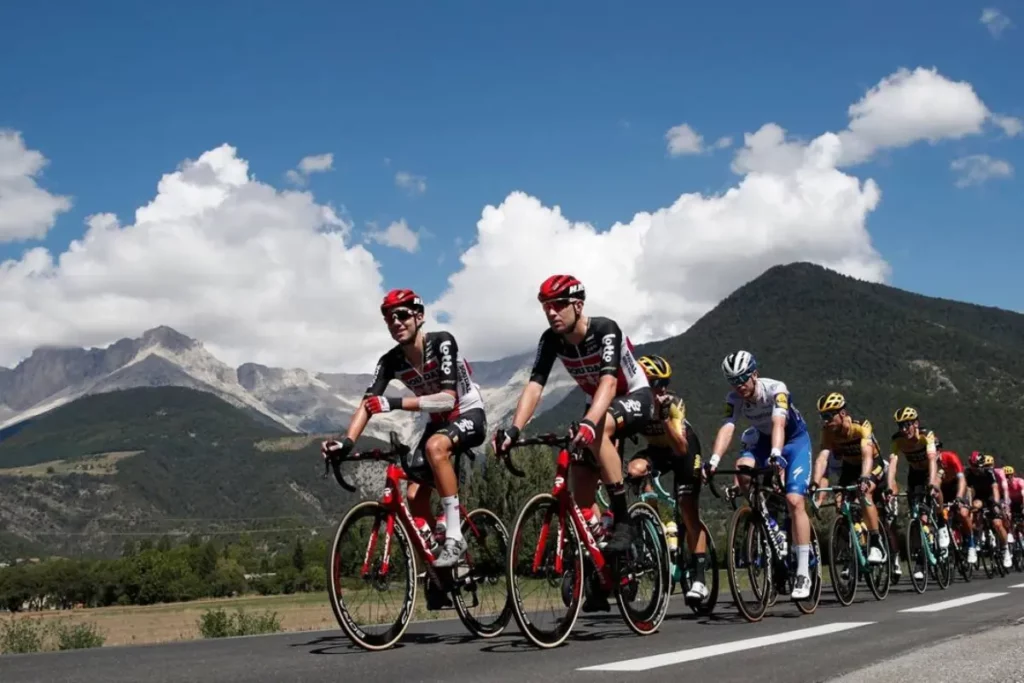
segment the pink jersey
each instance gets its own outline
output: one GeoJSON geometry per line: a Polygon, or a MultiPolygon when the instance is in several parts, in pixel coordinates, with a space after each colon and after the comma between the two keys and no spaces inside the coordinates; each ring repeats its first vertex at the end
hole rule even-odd
{"type": "Polygon", "coordinates": [[[1003,492],[1007,490],[1007,478],[1004,471],[1002,467],[997,468],[992,468],[994,473],[998,484],[1000,488],[1000,492],[1003,492]]]}
{"type": "Polygon", "coordinates": [[[1008,482],[1009,494],[1010,500],[1017,503],[1024,503],[1024,479],[1014,475],[1008,482]]]}

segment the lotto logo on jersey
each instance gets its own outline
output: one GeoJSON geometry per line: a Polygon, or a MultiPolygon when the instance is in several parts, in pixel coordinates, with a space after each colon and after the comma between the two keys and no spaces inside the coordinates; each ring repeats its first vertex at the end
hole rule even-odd
{"type": "Polygon", "coordinates": [[[451,372],[452,367],[451,346],[451,342],[447,340],[440,344],[439,349],[441,356],[441,373],[448,376],[451,372]]]}
{"type": "Polygon", "coordinates": [[[780,393],[775,396],[775,407],[784,410],[788,410],[789,406],[788,397],[785,393],[780,393]]]}
{"type": "Polygon", "coordinates": [[[472,420],[468,418],[463,418],[454,423],[454,426],[466,433],[467,436],[471,435],[475,432],[474,425],[472,420]]]}
{"type": "Polygon", "coordinates": [[[641,404],[639,400],[633,399],[621,400],[621,404],[626,411],[632,414],[637,415],[641,412],[641,404]]]}
{"type": "Polygon", "coordinates": [[[609,334],[602,337],[602,352],[601,357],[604,362],[608,363],[612,361],[614,357],[614,352],[615,334],[609,334]]]}

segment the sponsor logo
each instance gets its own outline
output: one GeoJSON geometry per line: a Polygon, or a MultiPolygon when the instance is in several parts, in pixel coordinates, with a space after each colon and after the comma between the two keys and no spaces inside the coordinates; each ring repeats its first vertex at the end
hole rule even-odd
{"type": "Polygon", "coordinates": [[[464,418],[455,422],[454,426],[469,435],[473,434],[475,430],[473,421],[468,418],[464,418]]]}
{"type": "Polygon", "coordinates": [[[615,334],[609,334],[602,337],[602,347],[601,358],[607,364],[613,360],[614,354],[615,334]]]}
{"type": "Polygon", "coordinates": [[[439,349],[441,356],[441,371],[443,375],[450,375],[452,368],[451,342],[447,340],[440,344],[439,349]]]}
{"type": "Polygon", "coordinates": [[[783,393],[780,393],[775,396],[775,407],[784,410],[788,410],[789,406],[789,401],[787,395],[783,393]]]}
{"type": "Polygon", "coordinates": [[[628,376],[632,377],[638,375],[638,371],[636,363],[632,353],[626,353],[623,357],[623,362],[627,371],[628,376]]]}
{"type": "Polygon", "coordinates": [[[620,401],[622,406],[626,412],[634,414],[639,414],[641,410],[641,401],[634,399],[628,399],[620,401]]]}

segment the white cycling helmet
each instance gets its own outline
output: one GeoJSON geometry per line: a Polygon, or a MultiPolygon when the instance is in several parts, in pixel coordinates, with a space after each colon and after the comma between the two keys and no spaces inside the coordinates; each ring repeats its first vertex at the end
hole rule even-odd
{"type": "Polygon", "coordinates": [[[722,370],[725,377],[731,381],[736,379],[749,377],[757,368],[756,360],[752,354],[744,350],[740,350],[736,352],[728,355],[722,362],[722,370]]]}

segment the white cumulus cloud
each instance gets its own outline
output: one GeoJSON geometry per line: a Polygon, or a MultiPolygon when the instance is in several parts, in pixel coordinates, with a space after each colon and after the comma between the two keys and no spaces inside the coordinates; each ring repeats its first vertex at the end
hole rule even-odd
{"type": "Polygon", "coordinates": [[[415,253],[419,248],[419,233],[410,229],[406,221],[402,219],[391,223],[383,230],[378,229],[373,224],[371,231],[367,234],[367,238],[383,245],[400,249],[410,253],[415,253]]]}
{"type": "Polygon", "coordinates": [[[1024,131],[1024,122],[1019,118],[1006,115],[993,114],[992,118],[994,123],[1003,130],[1008,137],[1015,137],[1024,131]]]}
{"type": "Polygon", "coordinates": [[[49,161],[38,151],[28,149],[20,133],[15,131],[0,129],[0,243],[43,238],[53,226],[59,214],[71,209],[70,197],[54,195],[40,187],[36,181],[49,161]]]}
{"type": "Polygon", "coordinates": [[[136,211],[133,225],[122,225],[112,213],[89,216],[86,234],[57,256],[40,247],[0,264],[0,318],[18,324],[0,326],[0,365],[10,365],[41,344],[103,345],[158,325],[168,325],[204,341],[228,363],[252,361],[275,365],[366,371],[390,340],[379,318],[378,306],[384,290],[377,262],[364,247],[351,242],[351,225],[333,207],[317,203],[309,192],[278,190],[251,177],[247,163],[231,146],[223,145],[186,162],[160,179],[154,200],[136,211]]]}
{"type": "Polygon", "coordinates": [[[333,153],[323,153],[325,154],[311,155],[302,158],[299,163],[296,169],[290,169],[286,174],[287,178],[293,183],[297,185],[302,185],[306,183],[310,175],[314,173],[326,172],[333,169],[333,153]]]}
{"type": "Polygon", "coordinates": [[[989,31],[993,37],[998,38],[1004,31],[1012,26],[1011,20],[997,8],[984,8],[979,20],[989,31]]]}
{"type": "Polygon", "coordinates": [[[395,185],[405,190],[412,195],[422,194],[426,192],[427,186],[425,177],[412,174],[405,171],[398,171],[395,176],[395,185]]]}
{"type": "Polygon", "coordinates": [[[1008,161],[997,159],[985,154],[977,154],[959,158],[951,162],[950,168],[959,175],[955,183],[957,187],[967,187],[973,185],[979,185],[990,179],[1008,178],[1013,176],[1013,167],[1008,161]]]}
{"type": "Polygon", "coordinates": [[[672,127],[666,132],[667,148],[670,155],[675,156],[699,154],[703,151],[703,137],[694,130],[691,126],[686,123],[682,123],[672,127]]]}

